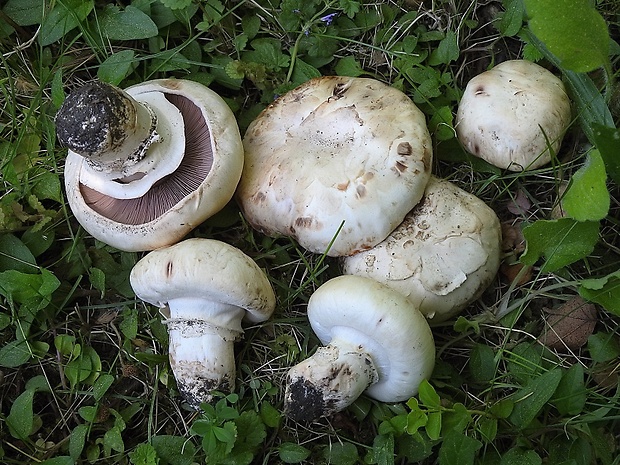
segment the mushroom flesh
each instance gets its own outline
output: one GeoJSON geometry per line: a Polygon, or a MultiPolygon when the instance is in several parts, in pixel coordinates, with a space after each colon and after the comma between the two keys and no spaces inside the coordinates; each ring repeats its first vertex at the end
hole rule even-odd
{"type": "Polygon", "coordinates": [[[220,210],[232,198],[241,174],[243,163],[243,151],[241,139],[234,115],[222,98],[202,84],[186,80],[163,79],[150,81],[122,90],[108,84],[96,82],[83,86],[69,95],[56,115],[56,128],[59,141],[69,149],[65,167],[65,184],[69,205],[79,223],[94,237],[121,250],[132,251],[146,251],[175,243],[200,223],[220,210]]]}
{"type": "Polygon", "coordinates": [[[515,171],[533,169],[547,164],[560,147],[564,134],[571,122],[571,105],[562,81],[546,69],[534,63],[524,60],[511,60],[502,63],[476,76],[468,82],[458,107],[455,126],[459,140],[469,152],[500,168],[515,171]]]}
{"type": "Polygon", "coordinates": [[[214,390],[230,392],[234,390],[236,369],[233,342],[243,334],[241,323],[243,319],[249,322],[262,322],[270,317],[275,307],[275,296],[267,277],[257,264],[237,248],[216,240],[195,238],[186,240],[172,246],[152,251],[140,260],[131,271],[130,278],[131,285],[137,297],[160,308],[168,307],[170,316],[165,322],[169,331],[169,354],[170,362],[179,390],[191,406],[197,409],[204,402],[210,402],[214,390]]]}
{"type": "Polygon", "coordinates": [[[341,276],[332,279],[319,287],[310,298],[308,305],[308,316],[312,329],[323,344],[312,356],[290,369],[288,373],[284,408],[287,415],[297,421],[309,421],[343,410],[364,392],[374,399],[385,402],[397,402],[405,400],[416,394],[421,381],[430,377],[435,363],[435,348],[432,334],[426,319],[409,299],[383,284],[369,278],[357,276],[341,276]]]}
{"type": "Polygon", "coordinates": [[[424,115],[404,93],[373,79],[326,76],[313,79],[282,96],[264,110],[250,125],[244,137],[245,165],[236,196],[246,219],[254,228],[268,235],[284,235],[296,239],[301,246],[313,252],[337,256],[349,255],[369,248],[382,240],[401,222],[405,215],[420,199],[431,172],[432,146],[424,115]]]}

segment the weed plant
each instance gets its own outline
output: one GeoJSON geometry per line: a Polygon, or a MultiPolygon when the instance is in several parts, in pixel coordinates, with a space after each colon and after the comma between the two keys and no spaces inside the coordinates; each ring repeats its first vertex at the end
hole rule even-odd
{"type": "Polygon", "coordinates": [[[618,54],[618,4],[607,0],[473,0],[137,0],[106,3],[96,0],[10,0],[0,2],[0,395],[0,462],[4,464],[121,464],[148,465],[313,463],[334,465],[415,463],[449,465],[493,464],[604,465],[620,464],[620,190],[617,66],[618,54]],[[127,279],[140,254],[121,252],[91,238],[72,217],[62,188],[65,150],[56,143],[53,117],[69,91],[96,78],[123,87],[157,77],[195,79],[220,93],[234,111],[242,131],[273,98],[320,74],[373,77],[404,91],[425,112],[434,143],[436,173],[480,197],[495,210],[505,226],[503,269],[487,292],[457,319],[434,328],[437,350],[437,369],[415,398],[400,404],[383,404],[362,396],[346,411],[308,425],[296,424],[282,415],[283,381],[288,368],[313,352],[318,344],[305,318],[305,305],[314,288],[340,272],[338,260],[306,252],[289,239],[264,237],[247,226],[234,202],[196,229],[191,236],[217,238],[240,248],[268,272],[279,301],[271,321],[248,329],[237,346],[238,388],[197,413],[183,404],[167,361],[167,333],[158,310],[136,299],[127,279]],[[462,90],[470,78],[500,62],[515,58],[534,59],[563,78],[573,100],[575,119],[559,152],[548,167],[521,173],[504,172],[466,154],[455,139],[453,119],[462,90]],[[559,308],[563,318],[578,320],[556,345],[542,343],[559,308]],[[584,304],[566,307],[579,296],[594,304],[597,316],[586,322],[575,314],[584,304]]]}

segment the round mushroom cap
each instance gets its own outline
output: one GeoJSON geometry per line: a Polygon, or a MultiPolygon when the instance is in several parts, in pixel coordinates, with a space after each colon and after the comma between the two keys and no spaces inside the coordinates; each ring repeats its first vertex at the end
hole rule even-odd
{"type": "MultiPolygon", "coordinates": [[[[231,200],[241,175],[243,164],[243,146],[234,114],[222,98],[210,89],[196,82],[186,80],[162,79],[145,82],[127,89],[138,102],[144,98],[152,102],[156,100],[148,97],[154,93],[162,94],[166,100],[175,106],[183,119],[185,146],[183,159],[174,171],[153,184],[147,192],[135,198],[120,198],[94,189],[92,181],[93,171],[84,158],[70,151],[65,164],[65,188],[70,207],[78,222],[95,238],[123,251],[146,251],[176,243],[202,222],[219,211],[231,200]],[[82,181],[87,172],[90,181],[88,186],[82,181]]],[[[117,183],[131,182],[131,179],[120,179],[117,183]]],[[[140,163],[148,163],[148,154],[140,163]]]]}
{"type": "Polygon", "coordinates": [[[369,277],[385,284],[406,296],[434,323],[444,321],[457,314],[482,294],[496,276],[500,264],[501,234],[500,222],[494,211],[478,198],[447,181],[432,177],[421,202],[385,240],[372,249],[343,259],[343,273],[369,277]]]}
{"type": "Polygon", "coordinates": [[[424,115],[407,96],[398,90],[373,79],[328,76],[312,79],[281,97],[264,110],[250,125],[244,137],[245,165],[237,193],[237,198],[248,222],[255,228],[268,235],[283,235],[295,238],[301,246],[313,252],[337,256],[349,255],[371,247],[386,237],[420,199],[431,172],[432,146],[424,115]]]}
{"type": "Polygon", "coordinates": [[[168,247],[155,250],[147,254],[135,265],[130,274],[130,283],[137,297],[144,301],[161,308],[166,307],[171,300],[193,298],[235,306],[246,310],[245,319],[251,322],[266,321],[275,309],[275,295],[266,275],[254,261],[237,248],[223,242],[211,239],[193,238],[168,247]]]}
{"type": "Polygon", "coordinates": [[[435,362],[435,347],[432,333],[426,320],[413,303],[403,295],[383,284],[369,278],[358,276],[339,276],[328,281],[319,287],[310,298],[307,311],[309,320],[313,330],[322,343],[326,345],[344,328],[347,336],[357,332],[360,336],[359,344],[371,357],[377,371],[379,380],[364,391],[368,395],[382,402],[397,402],[405,400],[416,394],[421,381],[430,378],[435,362]]]}
{"type": "Polygon", "coordinates": [[[524,60],[511,60],[502,63],[470,80],[458,107],[455,126],[459,140],[469,152],[500,168],[516,171],[538,168],[551,160],[550,146],[553,153],[557,153],[565,132],[571,121],[571,106],[562,81],[546,69],[534,63],[524,60]]]}

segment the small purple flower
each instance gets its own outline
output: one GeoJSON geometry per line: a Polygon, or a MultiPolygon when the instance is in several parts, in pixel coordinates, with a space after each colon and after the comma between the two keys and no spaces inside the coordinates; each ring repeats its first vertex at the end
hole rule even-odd
{"type": "Polygon", "coordinates": [[[332,22],[337,15],[338,17],[338,13],[331,13],[320,18],[320,21],[324,22],[327,26],[331,25],[332,22]]]}

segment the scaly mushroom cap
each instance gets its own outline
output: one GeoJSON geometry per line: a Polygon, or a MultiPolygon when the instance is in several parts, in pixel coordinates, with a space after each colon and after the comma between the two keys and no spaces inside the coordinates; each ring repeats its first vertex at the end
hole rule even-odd
{"type": "Polygon", "coordinates": [[[323,77],[311,80],[281,97],[264,110],[250,126],[244,137],[245,165],[237,196],[247,221],[255,228],[266,234],[291,236],[308,250],[333,256],[349,255],[371,247],[386,237],[420,199],[431,172],[432,145],[423,114],[405,94],[376,80],[344,77],[323,77]],[[330,244],[342,225],[342,229],[330,249],[330,244]]]}
{"type": "Polygon", "coordinates": [[[407,296],[434,323],[444,321],[455,315],[480,296],[496,276],[500,264],[501,230],[499,220],[493,210],[478,198],[447,181],[432,177],[421,202],[385,240],[372,249],[343,259],[343,273],[369,277],[383,283],[407,296]]]}
{"type": "Polygon", "coordinates": [[[424,317],[409,299],[385,285],[369,278],[358,276],[342,276],[332,279],[320,286],[312,295],[308,304],[308,318],[315,334],[327,347],[319,348],[316,354],[290,370],[285,397],[285,409],[288,415],[297,420],[310,421],[319,416],[325,416],[345,408],[363,391],[372,398],[385,402],[397,402],[405,400],[417,393],[420,382],[431,376],[435,361],[435,348],[432,332],[424,317]]]}
{"type": "Polygon", "coordinates": [[[510,60],[502,63],[470,80],[458,107],[455,127],[459,139],[469,152],[500,168],[515,171],[537,168],[549,162],[551,158],[550,147],[556,154],[560,146],[565,132],[571,121],[571,106],[562,81],[546,69],[534,63],[523,60],[510,60]]]}
{"type": "MultiPolygon", "coordinates": [[[[163,79],[151,81],[128,88],[127,93],[157,117],[156,135],[151,135],[143,157],[127,163],[97,155],[94,162],[69,149],[65,167],[65,186],[70,207],[79,223],[94,237],[121,250],[130,251],[146,251],[176,243],[194,228],[221,209],[232,198],[242,171],[243,161],[243,147],[234,115],[222,98],[202,84],[185,80],[163,79]]],[[[103,137],[90,149],[74,137],[70,147],[77,148],[84,154],[104,152],[113,147],[116,155],[120,146],[131,149],[127,156],[132,157],[135,140],[143,131],[139,130],[128,139],[103,137]]],[[[144,113],[139,104],[137,113],[144,113]]]]}

